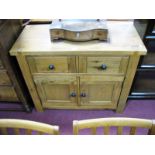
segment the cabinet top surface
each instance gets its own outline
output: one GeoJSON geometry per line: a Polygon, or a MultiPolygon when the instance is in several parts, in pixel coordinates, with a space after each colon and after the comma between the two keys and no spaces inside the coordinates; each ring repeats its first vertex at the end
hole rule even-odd
{"type": "Polygon", "coordinates": [[[108,42],[100,41],[79,42],[63,41],[51,42],[50,37],[49,26],[51,26],[47,24],[39,25],[30,25],[26,26],[14,45],[10,51],[11,56],[12,55],[18,55],[16,54],[21,53],[24,55],[53,54],[57,55],[62,54],[69,54],[73,55],[80,54],[90,54],[94,52],[96,53],[94,54],[116,54],[129,55],[135,53],[139,54],[140,55],[145,55],[147,51],[133,24],[133,22],[129,21],[107,21],[107,25],[109,33],[109,38],[108,42]]]}

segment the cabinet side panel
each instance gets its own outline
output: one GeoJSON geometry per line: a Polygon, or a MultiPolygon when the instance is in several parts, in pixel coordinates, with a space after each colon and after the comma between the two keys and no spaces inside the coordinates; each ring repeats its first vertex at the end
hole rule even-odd
{"type": "Polygon", "coordinates": [[[43,109],[38,95],[35,88],[35,84],[34,83],[30,72],[29,67],[26,60],[25,56],[24,56],[20,54],[17,55],[17,60],[21,69],[22,73],[27,85],[32,98],[35,106],[38,112],[39,110],[40,112],[44,110],[43,109]]]}
{"type": "Polygon", "coordinates": [[[134,78],[136,71],[137,67],[140,57],[138,54],[132,54],[134,55],[130,56],[129,64],[128,67],[127,72],[124,83],[122,89],[119,101],[118,103],[117,112],[122,112],[124,110],[126,103],[128,95],[130,91],[131,85],[132,87],[132,82],[134,78]]]}

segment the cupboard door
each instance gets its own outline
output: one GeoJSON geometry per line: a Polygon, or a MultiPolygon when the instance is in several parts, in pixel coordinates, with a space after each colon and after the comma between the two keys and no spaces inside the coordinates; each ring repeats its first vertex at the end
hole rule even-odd
{"type": "Polygon", "coordinates": [[[83,106],[107,108],[115,109],[117,107],[117,103],[121,90],[122,82],[124,78],[119,76],[110,76],[112,77],[106,76],[81,76],[80,79],[80,100],[81,106],[83,106]]]}
{"type": "Polygon", "coordinates": [[[27,58],[30,69],[32,73],[75,73],[76,71],[76,64],[75,57],[73,56],[31,56],[27,58]]]}
{"type": "Polygon", "coordinates": [[[73,106],[77,105],[77,81],[76,76],[57,76],[45,75],[43,76],[35,76],[34,79],[38,93],[42,102],[44,108],[54,108],[62,107],[73,106]]]}

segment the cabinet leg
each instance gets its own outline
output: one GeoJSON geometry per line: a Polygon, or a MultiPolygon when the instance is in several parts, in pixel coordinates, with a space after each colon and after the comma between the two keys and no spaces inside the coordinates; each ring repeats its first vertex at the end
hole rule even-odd
{"type": "Polygon", "coordinates": [[[122,89],[120,97],[118,102],[118,106],[116,112],[121,113],[122,113],[126,105],[127,100],[128,96],[129,93],[131,88],[132,84],[136,71],[139,61],[140,57],[139,55],[135,53],[136,54],[134,54],[131,56],[130,57],[127,71],[126,75],[122,89]]]}
{"type": "Polygon", "coordinates": [[[30,93],[33,100],[33,102],[37,111],[40,112],[44,111],[43,110],[41,103],[41,102],[35,88],[35,86],[30,72],[29,67],[25,58],[25,56],[24,56],[19,53],[17,57],[17,60],[21,69],[23,76],[25,80],[30,93]]]}

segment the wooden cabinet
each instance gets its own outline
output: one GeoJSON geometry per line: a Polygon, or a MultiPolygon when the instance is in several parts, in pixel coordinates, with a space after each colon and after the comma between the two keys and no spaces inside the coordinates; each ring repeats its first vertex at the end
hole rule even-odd
{"type": "Polygon", "coordinates": [[[125,109],[126,102],[137,67],[139,61],[140,55],[146,55],[146,49],[142,42],[135,29],[132,22],[124,21],[119,22],[117,21],[108,21],[109,37],[108,42],[98,41],[92,41],[84,43],[64,41],[51,42],[49,32],[49,25],[30,25],[26,27],[13,47],[10,52],[11,55],[16,57],[22,72],[36,108],[39,112],[45,109],[113,109],[118,111],[116,112],[121,112],[125,109]]]}
{"type": "Polygon", "coordinates": [[[21,73],[17,63],[16,59],[9,56],[9,51],[15,41],[22,30],[22,28],[20,20],[0,20],[0,68],[0,112],[1,110],[10,111],[26,111],[31,112],[30,103],[31,100],[29,94],[28,96],[28,91],[26,91],[26,86],[23,81],[21,73]]]}

